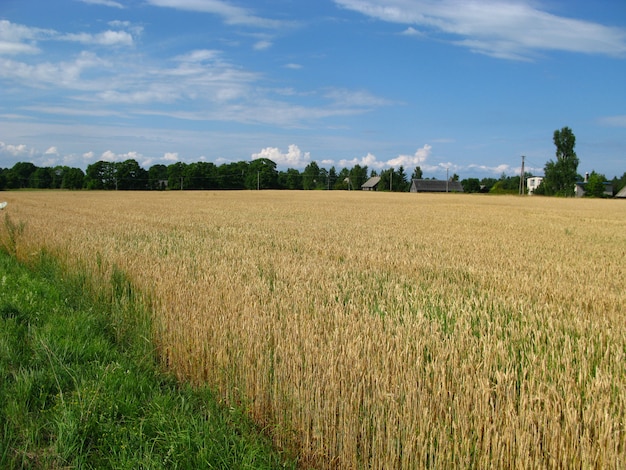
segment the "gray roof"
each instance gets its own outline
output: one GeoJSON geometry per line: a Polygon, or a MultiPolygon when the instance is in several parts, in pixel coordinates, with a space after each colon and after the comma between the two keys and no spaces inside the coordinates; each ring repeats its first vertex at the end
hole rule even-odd
{"type": "Polygon", "coordinates": [[[434,180],[422,179],[412,179],[411,192],[463,192],[463,187],[459,181],[434,180]]]}
{"type": "Polygon", "coordinates": [[[361,188],[375,188],[381,180],[381,177],[375,176],[370,178],[362,185],[361,184],[361,188]]]}
{"type": "Polygon", "coordinates": [[[617,198],[626,198],[626,186],[620,190],[615,196],[617,198]]]}

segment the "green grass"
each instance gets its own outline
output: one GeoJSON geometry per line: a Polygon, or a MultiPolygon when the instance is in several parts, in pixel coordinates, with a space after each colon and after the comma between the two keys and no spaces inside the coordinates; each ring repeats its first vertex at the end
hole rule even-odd
{"type": "Polygon", "coordinates": [[[133,299],[132,287],[121,271],[114,271],[106,295],[88,294],[86,273],[69,276],[60,271],[53,260],[44,255],[30,268],[20,265],[8,252],[0,250],[0,468],[113,468],[117,469],[200,468],[295,468],[295,463],[276,451],[265,436],[238,410],[221,406],[209,389],[197,390],[178,383],[157,369],[149,340],[147,315],[133,299]]]}

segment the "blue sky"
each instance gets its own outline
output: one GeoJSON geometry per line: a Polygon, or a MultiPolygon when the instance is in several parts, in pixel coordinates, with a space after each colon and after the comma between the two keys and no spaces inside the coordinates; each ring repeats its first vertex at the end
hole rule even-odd
{"type": "Polygon", "coordinates": [[[247,0],[0,0],[0,167],[10,167],[19,161],[30,161],[39,166],[65,165],[83,168],[99,160],[118,161],[134,158],[146,169],[158,163],[209,161],[219,164],[267,156],[281,168],[303,168],[311,161],[336,170],[360,164],[376,170],[403,165],[409,174],[419,165],[427,177],[445,177],[447,170],[464,178],[519,174],[522,154],[526,156],[526,169],[538,175],[555,152],[551,134],[566,125],[576,134],[580,173],[595,170],[611,178],[626,173],[626,1],[615,0],[247,0]]]}

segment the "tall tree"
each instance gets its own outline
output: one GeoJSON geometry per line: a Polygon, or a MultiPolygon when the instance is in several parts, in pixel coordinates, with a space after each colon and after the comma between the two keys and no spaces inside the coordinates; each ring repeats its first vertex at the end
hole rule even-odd
{"type": "Polygon", "coordinates": [[[302,175],[302,179],[303,189],[308,190],[315,189],[320,178],[320,169],[318,165],[315,161],[311,161],[305,168],[302,175]]]}
{"type": "Polygon", "coordinates": [[[116,189],[116,167],[115,163],[104,161],[99,161],[92,164],[88,165],[85,178],[87,189],[116,189]]]}
{"type": "Polygon", "coordinates": [[[417,166],[414,170],[411,177],[412,181],[414,179],[421,179],[423,178],[423,174],[422,170],[420,166],[417,166]]]}
{"type": "Polygon", "coordinates": [[[574,149],[576,141],[575,136],[569,127],[565,127],[560,130],[554,130],[553,141],[556,147],[556,161],[551,160],[547,162],[544,169],[543,192],[547,195],[573,196],[574,192],[574,187],[577,177],[577,171],[579,160],[574,149]]]}
{"type": "Polygon", "coordinates": [[[248,170],[245,181],[246,187],[248,189],[274,189],[278,188],[278,173],[275,162],[266,158],[260,158],[254,160],[249,163],[248,170]]]}

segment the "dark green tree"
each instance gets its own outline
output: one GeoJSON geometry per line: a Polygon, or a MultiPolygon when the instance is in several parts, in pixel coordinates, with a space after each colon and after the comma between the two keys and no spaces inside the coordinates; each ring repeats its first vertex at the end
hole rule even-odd
{"type": "Polygon", "coordinates": [[[410,185],[407,180],[407,176],[403,167],[404,166],[400,166],[397,172],[394,176],[393,189],[395,191],[401,192],[405,192],[409,190],[410,185]]]}
{"type": "Polygon", "coordinates": [[[25,188],[29,186],[31,175],[38,169],[32,162],[19,162],[6,172],[6,187],[9,189],[14,189],[25,188]]]}
{"type": "Polygon", "coordinates": [[[336,170],[334,166],[332,166],[329,171],[328,174],[328,180],[329,178],[328,184],[328,188],[330,189],[334,189],[334,186],[337,182],[338,177],[337,174],[336,170]]]}
{"type": "Polygon", "coordinates": [[[303,189],[308,190],[316,189],[317,185],[320,180],[320,169],[318,165],[315,161],[311,161],[305,168],[302,175],[302,181],[303,189]]]}
{"type": "Polygon", "coordinates": [[[361,166],[357,164],[350,171],[350,176],[349,174],[351,190],[352,189],[360,190],[362,185],[367,181],[368,177],[368,166],[361,166]]]}
{"type": "Polygon", "coordinates": [[[477,178],[468,178],[461,181],[462,187],[463,185],[464,192],[469,193],[476,193],[480,192],[481,188],[480,180],[477,178]]]}
{"type": "Polygon", "coordinates": [[[53,172],[52,168],[46,167],[38,167],[31,175],[29,179],[29,187],[39,189],[51,189],[53,180],[53,172]]]}
{"type": "Polygon", "coordinates": [[[216,189],[219,187],[217,166],[210,162],[196,162],[188,165],[185,171],[185,178],[189,181],[188,185],[188,189],[200,189],[204,190],[211,189],[216,189]]]}
{"type": "Polygon", "coordinates": [[[155,190],[162,190],[166,189],[167,185],[168,177],[168,170],[166,165],[162,164],[155,164],[148,169],[148,184],[150,189],[155,190]]]}
{"type": "Polygon", "coordinates": [[[588,178],[587,182],[585,186],[585,197],[592,197],[601,198],[606,196],[604,195],[605,188],[604,184],[607,180],[605,175],[596,173],[595,171],[592,171],[588,178]]]}
{"type": "Polygon", "coordinates": [[[85,174],[80,168],[67,168],[63,170],[61,184],[61,188],[75,190],[84,188],[85,174]]]}
{"type": "Polygon", "coordinates": [[[245,179],[248,171],[249,163],[244,161],[222,164],[218,169],[219,183],[219,188],[223,189],[236,190],[245,189],[245,179]]]}
{"type": "Polygon", "coordinates": [[[116,189],[123,190],[134,190],[147,189],[148,185],[148,172],[141,167],[135,159],[129,159],[116,164],[116,176],[117,184],[116,189]]]}
{"type": "Polygon", "coordinates": [[[565,127],[560,130],[554,130],[553,141],[556,147],[556,161],[549,160],[544,167],[544,178],[542,183],[544,195],[574,196],[574,188],[577,178],[577,171],[579,160],[574,149],[576,141],[575,136],[570,128],[565,127]]]}
{"type": "Polygon", "coordinates": [[[171,189],[182,190],[187,188],[188,183],[185,179],[186,170],[187,164],[183,162],[177,162],[172,164],[168,165],[167,169],[168,175],[168,188],[171,189]]]}
{"type": "Polygon", "coordinates": [[[622,189],[626,186],[626,172],[620,177],[622,178],[618,178],[617,176],[613,178],[612,182],[613,188],[614,193],[616,194],[622,189]]]}
{"type": "Polygon", "coordinates": [[[265,158],[260,158],[250,162],[245,182],[247,189],[278,189],[278,173],[276,167],[276,163],[269,159],[265,158]]]}
{"type": "Polygon", "coordinates": [[[411,179],[421,179],[423,178],[423,174],[422,170],[420,166],[417,166],[414,170],[411,176],[411,179]]]}
{"type": "Polygon", "coordinates": [[[116,175],[116,167],[115,163],[103,161],[98,161],[98,162],[88,165],[86,172],[85,180],[86,188],[91,189],[101,190],[104,189],[116,189],[117,182],[116,175]]]}
{"type": "Polygon", "coordinates": [[[348,180],[349,182],[349,173],[350,173],[349,169],[345,168],[344,168],[342,169],[341,169],[337,176],[337,178],[333,187],[333,189],[338,190],[345,190],[349,189],[348,180]]]}

